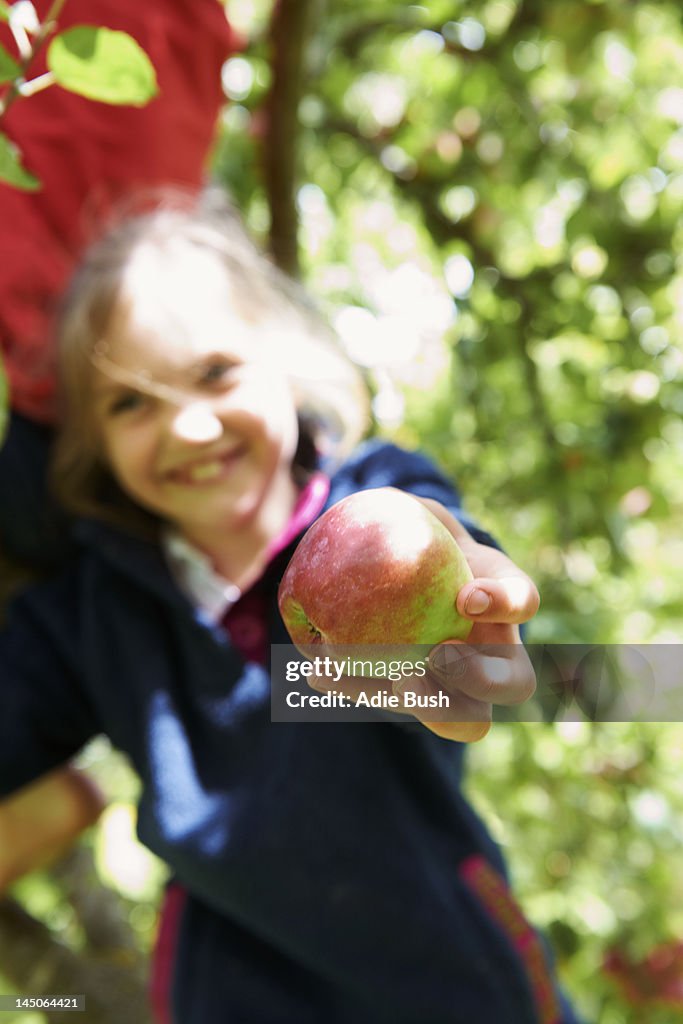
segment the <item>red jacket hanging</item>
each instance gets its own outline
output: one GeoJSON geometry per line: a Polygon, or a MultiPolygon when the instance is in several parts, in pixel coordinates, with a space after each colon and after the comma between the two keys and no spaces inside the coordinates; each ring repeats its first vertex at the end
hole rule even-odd
{"type": "MultiPolygon", "coordinates": [[[[0,182],[0,348],[9,380],[12,408],[30,418],[47,424],[55,419],[55,374],[51,338],[54,307],[84,243],[88,240],[98,216],[115,200],[140,187],[170,184],[197,186],[201,183],[222,102],[221,67],[236,43],[219,0],[69,0],[60,19],[60,28],[81,23],[101,25],[131,33],[147,52],[156,68],[160,94],[144,108],[116,107],[84,99],[55,86],[13,105],[1,128],[20,146],[26,166],[42,180],[42,190],[26,194],[0,182]]],[[[0,42],[11,54],[17,52],[6,26],[0,24],[0,42]]],[[[50,0],[35,0],[39,16],[44,17],[50,0]]],[[[44,59],[39,58],[29,76],[33,77],[44,69],[44,59]]]]}

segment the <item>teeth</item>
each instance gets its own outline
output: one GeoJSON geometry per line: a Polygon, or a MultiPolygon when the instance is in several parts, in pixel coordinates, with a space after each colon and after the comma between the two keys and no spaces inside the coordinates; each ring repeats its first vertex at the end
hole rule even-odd
{"type": "Polygon", "coordinates": [[[199,482],[209,480],[219,475],[223,468],[222,462],[218,460],[213,461],[197,465],[193,467],[188,471],[188,475],[191,480],[199,482]]]}

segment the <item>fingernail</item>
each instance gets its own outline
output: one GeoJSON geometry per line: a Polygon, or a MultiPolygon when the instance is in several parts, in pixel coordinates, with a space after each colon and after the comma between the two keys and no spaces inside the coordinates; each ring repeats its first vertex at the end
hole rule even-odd
{"type": "Polygon", "coordinates": [[[474,615],[478,615],[484,613],[489,607],[491,603],[491,599],[487,593],[479,589],[474,589],[469,595],[465,604],[465,610],[467,614],[474,615]]]}

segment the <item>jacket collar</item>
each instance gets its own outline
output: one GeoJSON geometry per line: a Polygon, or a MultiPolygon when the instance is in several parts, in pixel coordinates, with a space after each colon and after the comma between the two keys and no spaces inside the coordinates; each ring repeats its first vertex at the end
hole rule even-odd
{"type": "Polygon", "coordinates": [[[160,545],[156,540],[150,540],[130,534],[110,524],[95,519],[82,519],[77,522],[74,529],[75,540],[90,556],[102,561],[117,572],[134,579],[141,586],[177,606],[188,606],[187,598],[178,590],[160,545]]]}
{"type": "MultiPolygon", "coordinates": [[[[75,526],[75,538],[78,543],[117,571],[135,579],[139,585],[178,607],[190,607],[204,617],[213,618],[201,605],[198,592],[192,587],[184,586],[165,554],[163,540],[146,539],[132,535],[112,525],[93,519],[81,519],[75,526]]],[[[330,487],[329,477],[318,471],[303,491],[290,521],[283,532],[269,548],[269,561],[264,575],[269,581],[282,575],[300,536],[322,511],[328,502],[330,487]]]]}

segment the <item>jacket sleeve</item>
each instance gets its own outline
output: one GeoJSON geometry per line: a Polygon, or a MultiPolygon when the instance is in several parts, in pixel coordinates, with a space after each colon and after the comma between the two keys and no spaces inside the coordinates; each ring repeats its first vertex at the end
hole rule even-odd
{"type": "Polygon", "coordinates": [[[443,504],[479,543],[498,548],[498,543],[463,511],[460,495],[451,481],[424,455],[415,451],[408,451],[381,440],[371,440],[360,446],[350,460],[341,469],[333,481],[342,483],[346,492],[388,486],[397,488],[420,497],[431,498],[443,504]]]}
{"type": "Polygon", "coordinates": [[[69,587],[50,585],[25,592],[9,608],[6,624],[0,634],[0,796],[5,796],[69,759],[98,731],[96,720],[81,684],[78,667],[77,631],[73,628],[76,618],[69,597],[69,587]]]}

